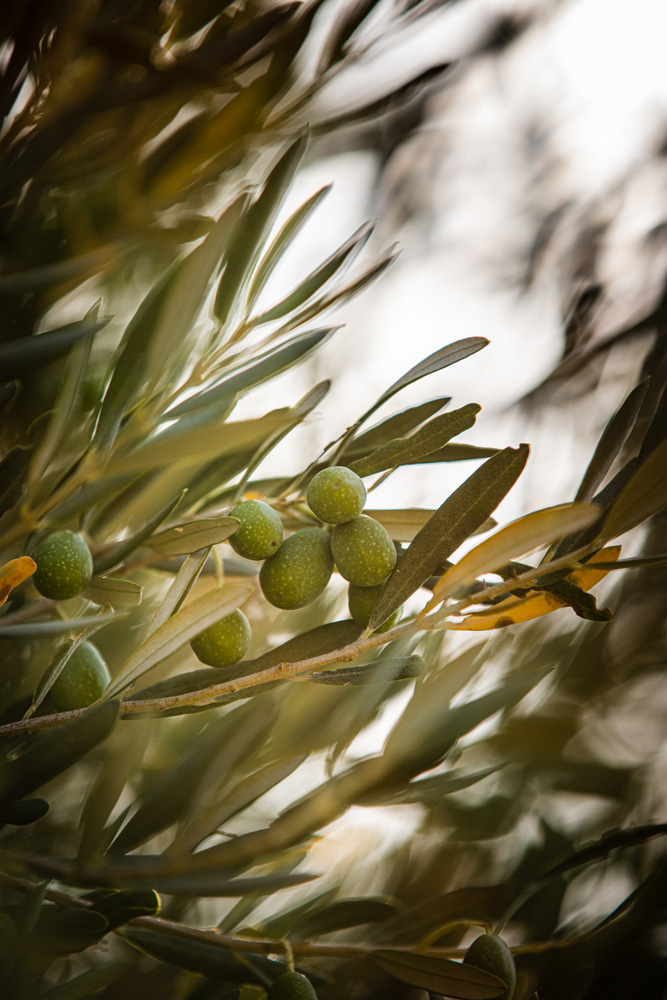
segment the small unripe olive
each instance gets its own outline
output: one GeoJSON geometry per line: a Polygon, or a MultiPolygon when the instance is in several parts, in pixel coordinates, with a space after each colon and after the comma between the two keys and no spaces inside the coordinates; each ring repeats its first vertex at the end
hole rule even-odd
{"type": "Polygon", "coordinates": [[[77,596],[86,588],[92,576],[93,566],[91,554],[85,541],[80,535],[68,530],[62,530],[50,534],[39,543],[33,555],[37,568],[32,579],[36,588],[42,596],[57,600],[64,600],[77,596]]]}
{"type": "Polygon", "coordinates": [[[307,489],[307,503],[315,515],[322,521],[329,524],[339,524],[356,518],[362,511],[366,501],[367,493],[363,482],[359,476],[349,469],[339,465],[323,469],[314,476],[307,489]]]}
{"type": "Polygon", "coordinates": [[[251,632],[249,622],[240,610],[236,610],[199,634],[190,643],[191,647],[200,661],[212,667],[225,667],[233,665],[242,659],[250,644],[251,632]]]}
{"type": "MultiPolygon", "coordinates": [[[[350,583],[348,590],[348,605],[351,616],[357,625],[365,629],[368,625],[371,615],[375,608],[384,589],[385,583],[370,587],[363,587],[350,583]]],[[[388,631],[399,620],[402,610],[402,606],[393,612],[389,618],[379,627],[374,631],[381,633],[388,631]]]]}
{"type": "Polygon", "coordinates": [[[511,1000],[516,984],[516,966],[510,950],[502,938],[492,934],[483,934],[472,943],[464,958],[463,962],[496,976],[504,982],[507,988],[498,1000],[511,1000]]]}
{"type": "Polygon", "coordinates": [[[328,534],[324,529],[311,527],[297,530],[285,540],[277,553],[265,562],[260,572],[260,585],[267,600],[276,607],[288,610],[300,608],[312,602],[323,592],[329,581],[333,568],[333,559],[331,553],[328,534]]]}
{"type": "Polygon", "coordinates": [[[110,682],[110,676],[105,662],[96,647],[88,642],[82,642],[74,651],[49,691],[51,699],[59,711],[67,711],[86,707],[99,699],[110,682]]]}
{"type": "Polygon", "coordinates": [[[317,995],[310,981],[304,976],[296,972],[287,972],[274,981],[268,992],[267,1000],[317,1000],[317,995]]]}
{"type": "Polygon", "coordinates": [[[229,539],[231,546],[239,555],[252,560],[263,560],[275,554],[283,541],[283,526],[279,515],[267,503],[254,499],[241,502],[230,511],[230,516],[240,519],[241,525],[229,539]]]}
{"type": "Polygon", "coordinates": [[[349,582],[364,587],[375,586],[385,581],[392,571],[397,561],[397,553],[390,535],[382,524],[369,516],[361,515],[355,519],[338,525],[333,529],[331,539],[331,548],[335,563],[341,575],[349,582]]]}

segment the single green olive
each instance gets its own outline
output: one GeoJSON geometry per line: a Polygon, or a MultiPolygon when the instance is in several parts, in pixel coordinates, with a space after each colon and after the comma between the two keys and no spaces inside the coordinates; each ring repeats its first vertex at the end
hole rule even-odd
{"type": "Polygon", "coordinates": [[[73,652],[50,689],[51,700],[59,711],[67,711],[86,707],[99,699],[103,694],[110,681],[110,676],[105,662],[98,650],[93,644],[83,641],[73,652]]]}
{"type": "Polygon", "coordinates": [[[340,466],[334,466],[320,470],[310,482],[307,491],[307,502],[309,507],[320,520],[329,524],[339,524],[356,518],[362,511],[366,501],[367,493],[363,482],[359,476],[350,469],[340,466]]]}
{"type": "Polygon", "coordinates": [[[317,995],[312,985],[308,979],[300,973],[294,972],[287,972],[280,976],[271,986],[268,992],[267,1000],[317,1000],[317,995]]]}
{"type": "Polygon", "coordinates": [[[314,601],[325,589],[331,576],[333,565],[328,533],[324,529],[310,527],[296,531],[286,539],[276,554],[265,561],[259,574],[260,586],[268,602],[276,607],[287,610],[298,609],[314,601]]]}
{"type": "Polygon", "coordinates": [[[511,1000],[516,984],[516,966],[510,950],[502,938],[492,934],[483,934],[472,943],[464,958],[464,963],[494,975],[505,983],[507,989],[498,1000],[511,1000]]]}
{"type": "MultiPolygon", "coordinates": [[[[363,587],[350,583],[348,590],[348,605],[351,616],[357,625],[363,628],[367,627],[371,616],[385,587],[384,583],[369,587],[363,587]]],[[[393,612],[387,620],[379,627],[375,631],[379,633],[384,633],[394,626],[400,618],[402,610],[402,606],[393,612]]]]}
{"type": "Polygon", "coordinates": [[[251,630],[247,619],[240,610],[236,610],[203,631],[192,640],[190,645],[198,659],[209,666],[221,668],[233,665],[241,660],[249,647],[251,636],[251,630]]]}
{"type": "Polygon", "coordinates": [[[93,566],[91,554],[85,540],[78,534],[68,530],[61,530],[50,534],[39,543],[33,555],[37,568],[32,579],[36,588],[41,595],[50,599],[63,600],[77,596],[87,587],[92,576],[93,566]]]}
{"type": "Polygon", "coordinates": [[[361,515],[353,520],[334,526],[331,537],[331,548],[335,563],[340,574],[349,582],[364,587],[375,586],[385,581],[394,568],[397,560],[396,548],[388,532],[381,523],[366,515],[361,515]]]}
{"type": "Polygon", "coordinates": [[[241,520],[241,525],[228,540],[233,548],[239,555],[252,560],[262,560],[270,557],[276,553],[283,541],[283,527],[281,519],[272,507],[260,500],[252,499],[240,503],[231,510],[229,515],[241,520]]]}

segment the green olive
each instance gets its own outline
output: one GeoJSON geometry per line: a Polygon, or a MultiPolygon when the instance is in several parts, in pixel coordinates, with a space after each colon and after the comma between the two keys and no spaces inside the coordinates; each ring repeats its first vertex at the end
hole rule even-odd
{"type": "Polygon", "coordinates": [[[33,577],[33,583],[42,596],[57,600],[65,600],[79,595],[87,586],[92,576],[93,566],[91,554],[85,540],[78,534],[68,530],[62,530],[50,534],[39,543],[33,555],[37,568],[33,577]]]}
{"type": "Polygon", "coordinates": [[[317,1000],[317,995],[310,981],[304,976],[296,972],[287,972],[274,981],[268,992],[267,1000],[317,1000]]]}
{"type": "Polygon", "coordinates": [[[322,521],[329,524],[339,524],[356,518],[362,511],[366,501],[367,493],[363,482],[358,475],[346,467],[334,466],[322,470],[313,477],[307,489],[307,503],[315,515],[322,521]]]}
{"type": "Polygon", "coordinates": [[[236,506],[230,512],[230,516],[240,519],[241,525],[229,539],[231,546],[239,555],[252,560],[263,560],[275,554],[283,541],[283,526],[279,515],[265,502],[255,499],[244,501],[236,506]]]}
{"type": "Polygon", "coordinates": [[[276,607],[287,610],[298,609],[312,602],[325,590],[331,576],[333,565],[328,533],[323,529],[311,527],[297,530],[285,540],[276,554],[265,561],[260,572],[260,585],[267,600],[276,607]]]}
{"type": "Polygon", "coordinates": [[[200,661],[210,666],[219,668],[231,666],[241,660],[249,647],[251,635],[250,626],[247,619],[240,610],[236,610],[199,634],[190,643],[191,647],[200,661]]]}
{"type": "MultiPolygon", "coordinates": [[[[348,605],[351,616],[357,625],[363,628],[367,627],[371,616],[385,587],[384,583],[369,587],[363,587],[350,583],[348,590],[348,605]]],[[[381,633],[388,631],[400,618],[402,606],[393,612],[389,618],[379,627],[374,631],[381,633]]]]}
{"type": "Polygon", "coordinates": [[[331,539],[331,548],[335,563],[339,572],[348,582],[364,587],[374,586],[384,582],[393,570],[397,560],[396,548],[388,532],[381,523],[366,515],[361,516],[333,528],[331,539]]]}
{"type": "Polygon", "coordinates": [[[50,689],[51,700],[59,711],[67,711],[86,707],[99,699],[110,682],[110,676],[105,662],[96,647],[88,642],[82,642],[74,651],[50,689]]]}
{"type": "Polygon", "coordinates": [[[464,958],[464,963],[468,964],[494,975],[505,983],[507,989],[498,1000],[511,1000],[516,984],[516,966],[510,950],[504,941],[498,936],[491,934],[484,934],[476,939],[471,945],[464,958]]]}

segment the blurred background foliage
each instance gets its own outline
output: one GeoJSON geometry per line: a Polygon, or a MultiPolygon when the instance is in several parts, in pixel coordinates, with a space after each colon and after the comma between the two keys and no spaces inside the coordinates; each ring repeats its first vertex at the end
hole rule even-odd
{"type": "MultiPolygon", "coordinates": [[[[444,632],[400,638],[378,656],[377,684],[282,684],[238,704],[161,718],[116,719],[108,703],[85,716],[70,751],[59,727],[32,738],[5,732],[6,761],[39,759],[20,794],[44,791],[50,810],[17,816],[12,793],[3,807],[2,976],[11,996],[72,997],[258,998],[283,966],[286,938],[322,997],[498,996],[456,991],[449,968],[428,963],[462,955],[475,923],[499,926],[516,953],[518,998],[661,997],[665,986],[665,568],[648,564],[606,580],[600,602],[615,611],[614,623],[577,619],[569,609],[470,644],[444,632]]],[[[195,600],[217,579],[243,590],[254,570],[223,546],[229,503],[249,489],[277,499],[303,483],[303,455],[270,479],[260,465],[274,445],[319,406],[329,386],[304,365],[306,396],[286,395],[266,414],[264,393],[249,419],[227,421],[238,399],[336,339],[332,311],[383,272],[395,255],[383,245],[360,266],[371,228],[357,232],[301,283],[266,302],[270,274],[323,194],[276,230],[277,214],[300,169],[337,150],[373,150],[382,236],[415,233],[433,210],[424,178],[439,153],[427,139],[434,111],[543,22],[541,4],[487,6],[458,52],[394,67],[372,86],[354,86],[355,72],[449,8],[475,9],[474,0],[454,4],[142,2],[44,2],[5,5],[0,15],[3,130],[0,134],[2,499],[1,562],[19,557],[51,526],[82,528],[90,539],[102,590],[64,605],[39,604],[28,582],[6,603],[1,621],[3,726],[20,721],[48,671],[54,649],[95,602],[111,620],[95,637],[114,675],[140,643],[147,608],[167,620],[191,585],[195,600]],[[156,532],[195,517],[209,517],[202,548],[179,548],[156,532]]],[[[576,408],[585,440],[587,415],[604,400],[605,421],[636,380],[651,379],[612,455],[614,475],[665,437],[664,223],[652,216],[640,243],[646,280],[628,284],[624,300],[608,276],[609,245],[619,218],[613,183],[586,204],[552,204],[536,190],[531,240],[521,241],[518,297],[549,268],[558,274],[559,359],[527,396],[518,363],[513,419],[527,440],[548,409],[576,408]],[[620,386],[610,407],[604,379],[610,372],[620,386]]],[[[252,671],[339,648],[357,638],[336,580],[317,604],[285,616],[252,595],[246,609],[253,625],[252,671]]],[[[185,646],[167,655],[149,678],[161,695],[213,683],[185,646]]],[[[623,540],[623,554],[652,557],[667,551],[665,513],[623,540]]],[[[349,462],[430,419],[443,396],[396,428],[350,442],[349,462]]],[[[626,172],[624,191],[665,158],[657,128],[642,161],[626,172]]],[[[437,461],[490,457],[501,444],[492,436],[437,456],[437,461]]],[[[397,349],[404,371],[418,361],[407,330],[397,349]]],[[[282,510],[288,529],[309,522],[298,502],[282,510]]],[[[575,494],[569,493],[548,480],[539,497],[555,504],[575,494]]],[[[306,463],[351,421],[343,414],[306,463]]],[[[536,157],[541,137],[532,133],[523,160],[536,157]]],[[[448,178],[446,155],[431,176],[448,178]]]]}

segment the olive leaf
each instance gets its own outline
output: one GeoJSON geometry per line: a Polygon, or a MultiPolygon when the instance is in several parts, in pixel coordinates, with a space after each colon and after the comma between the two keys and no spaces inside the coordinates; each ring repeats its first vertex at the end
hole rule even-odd
{"type": "Polygon", "coordinates": [[[517,449],[507,448],[488,459],[483,466],[474,472],[438,509],[415,537],[389,578],[369,621],[369,628],[377,628],[413,593],[417,590],[470,535],[483,524],[518,479],[528,458],[528,445],[522,445],[517,449]]]}
{"type": "Polygon", "coordinates": [[[224,541],[237,530],[241,523],[237,518],[225,516],[214,518],[201,518],[175,526],[150,537],[144,541],[144,545],[162,556],[169,557],[189,554],[224,541]]]}
{"type": "Polygon", "coordinates": [[[575,501],[586,501],[591,499],[596,490],[603,481],[613,462],[623,446],[634,426],[648,390],[649,379],[645,379],[634,388],[608,423],[600,439],[575,496],[575,501]]]}
{"type": "Polygon", "coordinates": [[[499,1000],[506,991],[506,985],[502,980],[487,972],[472,966],[441,957],[386,949],[371,952],[372,958],[386,971],[400,980],[416,987],[461,1000],[499,1000]]]}

